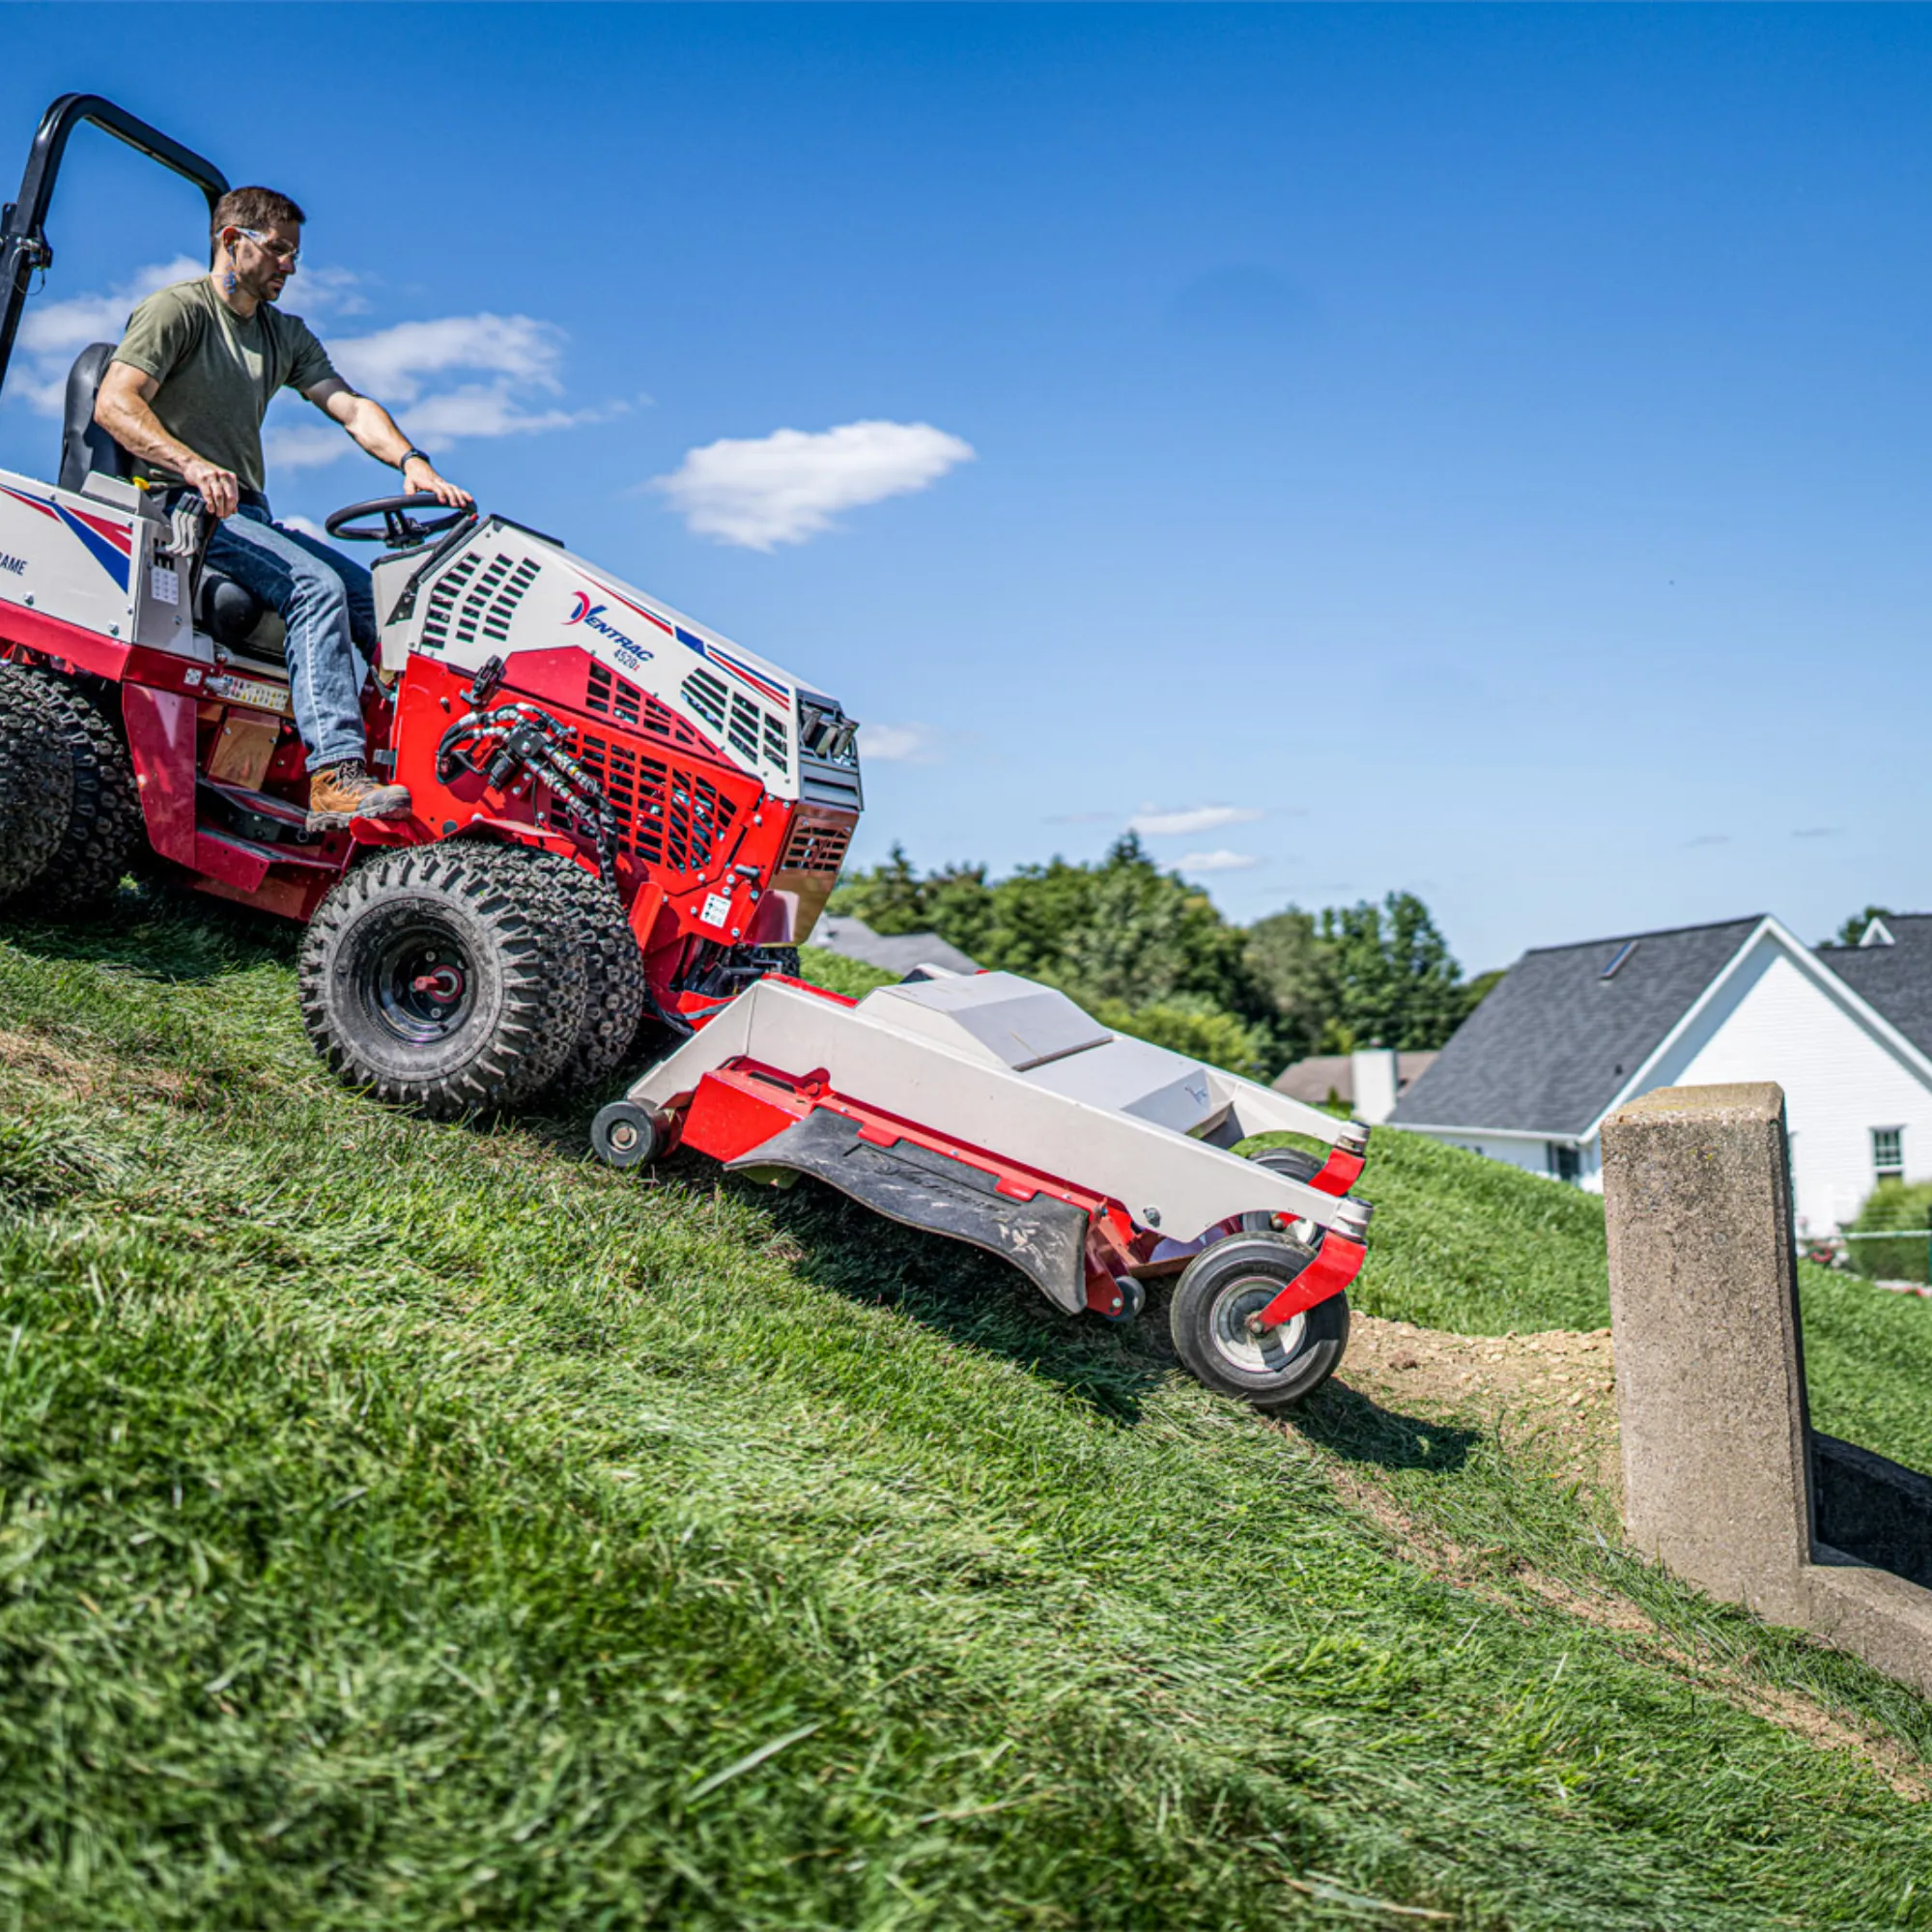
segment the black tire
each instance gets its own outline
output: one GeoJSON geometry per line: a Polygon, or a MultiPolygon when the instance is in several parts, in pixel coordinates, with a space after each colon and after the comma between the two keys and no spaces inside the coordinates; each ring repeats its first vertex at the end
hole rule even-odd
{"type": "Polygon", "coordinates": [[[668,1151],[669,1136],[662,1123],[648,1109],[627,1100],[619,1100],[603,1107],[593,1119],[590,1137],[593,1151],[603,1163],[619,1170],[628,1170],[653,1160],[668,1151]]]}
{"type": "Polygon", "coordinates": [[[324,901],[310,924],[300,955],[298,988],[304,1023],[319,1053],[344,1083],[441,1119],[519,1105],[554,1078],[579,1036],[586,982],[572,905],[537,856],[522,848],[453,840],[383,854],[355,866],[324,901]]]}
{"type": "Polygon", "coordinates": [[[43,873],[23,894],[23,901],[36,910],[64,915],[84,910],[110,896],[146,846],[145,821],[130,757],[115,727],[75,681],[51,670],[31,670],[56,723],[71,770],[71,804],[66,830],[43,873]]]}
{"type": "MultiPolygon", "coordinates": [[[[1311,1184],[1324,1163],[1304,1151],[1290,1148],[1267,1148],[1247,1156],[1254,1164],[1304,1184],[1311,1184]]],[[[1248,1233],[1271,1233],[1275,1228],[1274,1214],[1264,1211],[1246,1213],[1241,1218],[1241,1230],[1248,1233]]],[[[1294,1239],[1319,1247],[1321,1231],[1308,1222],[1297,1222],[1291,1231],[1294,1239]]]]}
{"type": "Polygon", "coordinates": [[[1310,1184],[1326,1163],[1302,1150],[1288,1148],[1262,1149],[1248,1157],[1253,1163],[1305,1184],[1310,1184]]]}
{"type": "Polygon", "coordinates": [[[1116,1326],[1124,1326],[1136,1321],[1144,1310],[1146,1299],[1146,1289],[1140,1281],[1130,1276],[1115,1277],[1120,1302],[1120,1306],[1111,1312],[1099,1311],[1101,1319],[1116,1326]]]}
{"type": "Polygon", "coordinates": [[[73,770],[62,735],[61,723],[37,674],[27,667],[0,661],[0,901],[16,897],[45,874],[68,829],[73,798],[73,770]]]}
{"type": "Polygon", "coordinates": [[[571,906],[578,947],[585,965],[586,992],[582,1020],[552,1088],[562,1095],[608,1080],[623,1063],[634,1045],[646,1004],[645,963],[621,903],[610,886],[577,863],[545,853],[538,860],[571,906]]]}
{"type": "Polygon", "coordinates": [[[1277,1236],[1246,1234],[1223,1238],[1197,1256],[1182,1272],[1171,1302],[1170,1322],[1174,1346],[1190,1370],[1207,1387],[1267,1410],[1301,1400],[1327,1379],[1342,1360],[1350,1329],[1347,1295],[1336,1295],[1296,1316],[1283,1327],[1258,1340],[1246,1331],[1245,1319],[1263,1308],[1314,1259],[1312,1249],[1277,1236]]]}

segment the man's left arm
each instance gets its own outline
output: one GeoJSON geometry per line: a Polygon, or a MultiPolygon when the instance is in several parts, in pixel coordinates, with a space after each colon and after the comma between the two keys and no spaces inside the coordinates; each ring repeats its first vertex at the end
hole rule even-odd
{"type": "Polygon", "coordinates": [[[444,478],[421,453],[412,453],[412,445],[387,411],[380,403],[354,390],[346,381],[332,374],[300,391],[305,399],[322,409],[344,427],[360,447],[380,461],[401,469],[405,483],[412,492],[434,495],[440,502],[457,508],[473,503],[471,495],[444,478]]]}

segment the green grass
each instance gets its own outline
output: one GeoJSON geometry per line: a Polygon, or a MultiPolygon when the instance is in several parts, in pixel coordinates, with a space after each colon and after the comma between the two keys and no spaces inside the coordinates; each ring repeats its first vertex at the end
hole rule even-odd
{"type": "MultiPolygon", "coordinates": [[[[1357,1192],[1377,1204],[1369,1262],[1352,1299],[1364,1311],[1472,1334],[1604,1326],[1609,1320],[1602,1199],[1411,1134],[1384,1128],[1372,1142],[1372,1159],[1357,1192]]],[[[1807,1381],[1814,1425],[1918,1468],[1932,1470],[1932,1301],[1875,1289],[1864,1280],[1804,1263],[1799,1278],[1807,1381]]]]}
{"type": "MultiPolygon", "coordinates": [[[[1922,1765],[1932,1708],[1857,1663],[1700,1599],[1621,1553],[1599,1503],[1476,1426],[1392,1412],[1333,1386],[1283,1428],[1206,1396],[1173,1362],[1156,1319],[1122,1332],[1065,1320],[999,1264],[885,1223],[811,1187],[767,1194],[681,1156],[649,1178],[610,1174],[583,1158],[583,1115],[468,1127],[415,1122],[337,1092],[317,1069],[293,1013],[290,937],[219,913],[128,905],[112,928],[13,930],[0,963],[0,1927],[1219,1927],[1426,1923],[1524,1928],[1932,1925],[1932,1853],[1923,1813],[1852,1750],[1822,1749],[1739,1706],[1766,1690],[1811,1701],[1922,1765]],[[1608,1628],[1554,1606],[1558,1592],[1636,1605],[1656,1631],[1608,1628]],[[1409,1561],[1391,1513],[1455,1559],[1409,1561]]],[[[1443,1320],[1463,1300],[1504,1321],[1510,1241],[1458,1269],[1454,1210],[1399,1232],[1431,1171],[1391,1134],[1378,1147],[1379,1302],[1443,1320]]],[[[1577,1211],[1554,1188],[1444,1167],[1470,1219],[1577,1211]]],[[[1574,1294],[1552,1255],[1534,1295],[1574,1294]]]]}

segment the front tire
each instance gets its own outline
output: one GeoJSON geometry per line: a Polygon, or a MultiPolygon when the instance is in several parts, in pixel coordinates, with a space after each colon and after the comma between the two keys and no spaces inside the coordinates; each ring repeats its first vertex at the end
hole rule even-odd
{"type": "Polygon", "coordinates": [[[554,1078],[580,1035],[585,997],[585,972],[571,905],[549,869],[523,848],[456,840],[386,853],[355,866],[318,909],[303,944],[298,990],[305,1025],[319,1053],[344,1083],[441,1119],[516,1106],[554,1078]]]}
{"type": "Polygon", "coordinates": [[[1303,1400],[1330,1377],[1343,1359],[1349,1329],[1347,1295],[1337,1294],[1292,1318],[1288,1323],[1258,1338],[1246,1329],[1246,1320],[1263,1309],[1314,1260],[1312,1249],[1277,1236],[1248,1234],[1224,1238],[1196,1257],[1182,1272],[1171,1302],[1170,1322],[1174,1346],[1190,1370],[1207,1387],[1266,1410],[1303,1400]]]}
{"type": "Polygon", "coordinates": [[[573,861],[551,853],[535,856],[571,907],[586,975],[586,993],[582,1022],[552,1087],[560,1095],[603,1083],[622,1065],[635,1042],[645,1008],[647,989],[643,958],[621,903],[610,885],[573,861]]]}

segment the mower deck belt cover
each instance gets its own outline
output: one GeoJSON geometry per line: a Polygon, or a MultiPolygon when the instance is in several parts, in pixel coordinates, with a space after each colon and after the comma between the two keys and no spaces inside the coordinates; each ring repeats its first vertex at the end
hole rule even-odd
{"type": "Polygon", "coordinates": [[[1084,1258],[1089,1217],[1079,1207],[1041,1192],[1024,1203],[1000,1190],[996,1175],[905,1140],[889,1149],[861,1138],[860,1122],[829,1108],[820,1108],[747,1154],[726,1164],[733,1169],[783,1169],[814,1177],[879,1213],[904,1225],[942,1234],[984,1249],[1020,1267],[1060,1309],[1075,1315],[1087,1305],[1084,1258]]]}

